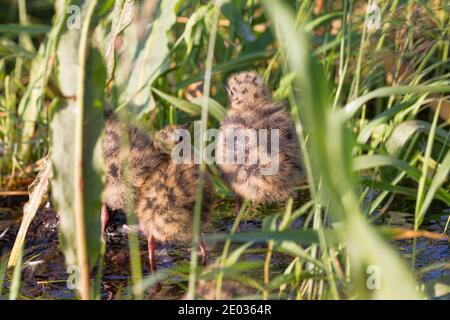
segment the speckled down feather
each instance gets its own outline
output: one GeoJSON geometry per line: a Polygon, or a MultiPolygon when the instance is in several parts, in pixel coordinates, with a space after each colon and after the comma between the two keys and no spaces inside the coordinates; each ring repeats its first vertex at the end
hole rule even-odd
{"type": "Polygon", "coordinates": [[[156,161],[151,161],[153,156],[152,151],[153,143],[147,134],[138,127],[130,125],[125,126],[119,120],[116,114],[111,111],[105,111],[105,132],[103,140],[103,153],[106,172],[106,181],[104,193],[104,202],[111,210],[123,210],[132,207],[133,203],[128,201],[134,198],[137,190],[143,184],[152,168],[152,164],[156,161]],[[129,168],[129,179],[125,179],[125,175],[123,165],[123,159],[127,160],[129,168]],[[128,145],[128,153],[121,155],[120,150],[121,144],[128,145]],[[121,138],[124,132],[128,132],[128,141],[121,138]]]}
{"type": "MultiPolygon", "coordinates": [[[[265,203],[285,200],[293,195],[292,189],[304,179],[304,173],[302,169],[299,144],[293,123],[281,103],[273,101],[268,90],[260,76],[254,72],[244,72],[233,75],[228,81],[227,88],[231,103],[229,111],[221,123],[217,147],[217,154],[224,154],[227,148],[226,129],[267,129],[269,133],[268,150],[270,156],[270,132],[274,129],[279,129],[279,158],[262,159],[259,147],[257,150],[258,160],[256,164],[245,163],[239,164],[222,163],[218,165],[224,180],[229,187],[237,194],[256,203],[265,203]],[[278,166],[278,171],[271,175],[265,175],[260,172],[264,168],[269,168],[274,165],[278,166]]],[[[237,145],[237,149],[245,148],[245,155],[249,154],[248,145],[237,145]]]]}
{"type": "MultiPolygon", "coordinates": [[[[152,235],[159,241],[171,241],[186,242],[191,240],[192,235],[195,199],[199,175],[199,166],[193,163],[183,164],[177,164],[171,160],[171,149],[178,141],[172,140],[171,133],[181,127],[172,125],[158,132],[155,143],[155,153],[159,154],[159,158],[150,175],[139,190],[136,211],[142,230],[148,235],[152,235]],[[164,143],[160,143],[162,139],[164,143]]],[[[212,184],[209,175],[206,174],[203,187],[201,218],[202,226],[205,226],[209,219],[212,200],[212,184]]],[[[190,140],[185,142],[190,144],[190,140]]]]}
{"type": "MultiPolygon", "coordinates": [[[[134,126],[127,126],[129,142],[129,157],[128,155],[130,177],[128,187],[121,164],[120,147],[120,133],[124,130],[116,115],[111,112],[105,116],[106,124],[105,136],[103,142],[104,157],[106,170],[106,185],[104,195],[104,201],[110,209],[124,209],[129,208],[127,199],[134,199],[134,206],[141,230],[148,236],[152,235],[156,240],[165,242],[178,241],[189,241],[192,236],[192,229],[198,174],[198,165],[192,164],[177,164],[172,161],[169,148],[179,142],[171,141],[171,132],[181,126],[168,126],[157,133],[156,140],[152,139],[140,129],[134,126]]],[[[202,227],[206,224],[208,220],[212,198],[212,186],[209,176],[206,174],[203,193],[203,202],[201,214],[202,227]]]]}

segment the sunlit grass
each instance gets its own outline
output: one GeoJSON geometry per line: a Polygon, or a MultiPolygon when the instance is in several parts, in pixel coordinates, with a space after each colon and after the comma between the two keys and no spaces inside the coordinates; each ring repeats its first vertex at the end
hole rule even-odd
{"type": "MultiPolygon", "coordinates": [[[[302,147],[309,199],[292,200],[272,207],[247,204],[237,217],[229,232],[209,235],[221,249],[213,270],[200,268],[197,261],[201,188],[197,192],[196,215],[190,265],[183,264],[143,276],[136,233],[130,235],[131,270],[129,287],[121,298],[143,298],[145,291],[160,281],[176,278],[191,298],[195,297],[197,280],[215,278],[216,297],[220,297],[222,284],[229,278],[251,288],[257,298],[308,299],[392,298],[421,298],[431,293],[416,275],[414,249],[410,268],[386,238],[386,230],[372,224],[393,205],[394,197],[408,197],[414,216],[414,231],[418,232],[434,207],[450,207],[450,188],[448,177],[450,166],[449,97],[450,88],[449,49],[449,6],[415,1],[378,1],[380,17],[378,29],[371,27],[372,14],[367,10],[367,1],[322,1],[280,1],[165,1],[153,8],[149,1],[56,1],[55,8],[46,1],[1,4],[0,19],[0,151],[0,184],[3,190],[24,190],[37,173],[33,165],[51,151],[54,171],[52,190],[55,206],[60,216],[61,246],[68,264],[79,265],[82,275],[81,298],[100,298],[102,267],[94,284],[92,271],[105,249],[100,243],[99,215],[102,184],[98,149],[104,104],[110,105],[130,120],[153,132],[169,123],[181,123],[186,120],[201,120],[203,130],[218,127],[226,112],[228,101],[223,85],[230,73],[255,68],[273,90],[275,98],[283,100],[292,117],[302,147]],[[261,231],[236,232],[240,220],[254,215],[263,218],[261,231]],[[81,5],[81,29],[67,29],[69,2],[81,5]],[[367,284],[369,266],[379,267],[383,275],[380,290],[370,290],[367,284]],[[244,258],[256,245],[264,244],[256,250],[263,253],[259,264],[251,264],[244,258]],[[281,273],[270,266],[278,253],[290,258],[281,273]]],[[[21,254],[11,275],[7,273],[4,253],[0,265],[0,295],[14,299],[20,297],[21,254]]],[[[213,176],[219,208],[215,208],[216,214],[233,211],[233,196],[221,181],[216,168],[202,164],[201,171],[208,170],[213,176]]],[[[446,224],[442,235],[448,234],[448,215],[446,211],[446,224]]],[[[21,248],[26,229],[17,245],[21,248]]],[[[431,264],[429,268],[449,268],[431,264]]]]}

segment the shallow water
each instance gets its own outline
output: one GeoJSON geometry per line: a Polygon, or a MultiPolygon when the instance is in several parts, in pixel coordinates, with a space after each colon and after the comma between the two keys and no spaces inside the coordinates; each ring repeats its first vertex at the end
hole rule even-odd
{"type": "MultiPolygon", "coordinates": [[[[40,209],[31,225],[26,238],[25,248],[21,298],[60,299],[71,299],[75,298],[73,290],[67,288],[68,273],[64,262],[64,257],[59,249],[57,232],[58,218],[54,211],[50,209],[40,209]]],[[[127,237],[121,231],[121,227],[125,220],[124,216],[119,213],[114,213],[111,218],[111,222],[108,227],[108,239],[105,257],[104,272],[101,290],[102,299],[111,299],[126,296],[128,279],[130,272],[127,237]]],[[[0,252],[4,254],[11,249],[20,224],[23,201],[15,203],[0,201],[0,203],[9,207],[0,208],[0,252]]],[[[440,241],[423,238],[418,238],[416,245],[416,268],[420,269],[439,262],[449,263],[450,259],[449,243],[444,240],[440,241]]],[[[187,269],[190,256],[189,247],[180,245],[164,245],[158,244],[156,253],[158,269],[165,269],[175,267],[187,269]]],[[[150,291],[145,298],[160,299],[178,299],[183,295],[187,282],[173,277],[163,282],[162,290],[157,293],[150,291]]],[[[413,216],[404,212],[394,211],[388,211],[379,222],[387,225],[412,228],[413,216]]],[[[219,231],[229,231],[234,220],[233,216],[229,214],[228,208],[221,211],[218,207],[218,212],[212,223],[212,229],[219,231]]],[[[448,215],[441,211],[439,215],[428,217],[421,228],[441,234],[444,230],[448,215]]],[[[240,225],[240,231],[252,231],[261,229],[262,218],[257,210],[250,210],[240,225]]],[[[413,250],[413,240],[402,240],[392,242],[408,263],[410,263],[413,250]]],[[[271,270],[274,274],[281,272],[291,261],[290,257],[280,254],[275,254],[272,259],[271,270]]],[[[264,262],[265,254],[257,251],[264,248],[264,245],[254,245],[250,253],[243,255],[242,260],[264,262]]],[[[209,252],[208,257],[208,264],[212,263],[222,254],[222,243],[206,243],[209,252]]],[[[147,252],[147,245],[145,240],[141,235],[140,239],[141,257],[144,276],[150,274],[148,265],[147,252]]],[[[421,276],[425,281],[450,274],[450,269],[425,271],[421,276]]],[[[262,266],[251,273],[253,277],[260,279],[262,266]]],[[[443,298],[450,298],[449,294],[443,298]]]]}
{"type": "MultiPolygon", "coordinates": [[[[415,267],[419,270],[427,267],[432,264],[441,263],[450,263],[450,250],[449,243],[445,240],[435,240],[427,238],[418,238],[416,242],[416,254],[415,267]]],[[[385,219],[385,223],[392,226],[396,226],[410,229],[414,229],[414,219],[413,215],[400,212],[388,212],[385,219]]],[[[444,232],[448,217],[448,216],[441,215],[427,218],[421,227],[421,229],[440,234],[444,232]]],[[[411,238],[407,240],[402,240],[396,241],[393,243],[405,259],[410,263],[411,265],[414,247],[414,242],[411,238]]],[[[425,281],[438,278],[446,275],[450,275],[450,269],[445,269],[443,270],[431,270],[421,274],[421,278],[425,281]]],[[[447,230],[447,235],[450,234],[449,230],[447,230]]]]}

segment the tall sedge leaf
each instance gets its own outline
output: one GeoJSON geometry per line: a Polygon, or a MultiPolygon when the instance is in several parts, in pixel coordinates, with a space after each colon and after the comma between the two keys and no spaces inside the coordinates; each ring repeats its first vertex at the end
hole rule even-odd
{"type": "MultiPolygon", "coordinates": [[[[53,117],[51,125],[53,154],[52,159],[53,170],[52,191],[54,203],[56,209],[59,215],[60,243],[65,255],[67,265],[77,265],[75,239],[74,198],[74,189],[73,185],[74,177],[73,173],[74,169],[74,149],[73,147],[75,126],[76,108],[74,99],[66,99],[58,104],[58,110],[53,117]]],[[[76,93],[76,88],[77,70],[76,65],[78,64],[77,53],[79,38],[79,31],[75,30],[68,30],[65,25],[57,45],[57,76],[59,83],[59,89],[64,96],[69,97],[75,97],[76,93]]],[[[56,16],[65,23],[67,18],[66,13],[66,9],[68,5],[65,1],[59,0],[55,6],[56,16]]]]}
{"type": "Polygon", "coordinates": [[[324,198],[329,200],[330,205],[328,209],[336,220],[342,221],[343,227],[339,233],[341,238],[346,242],[350,253],[353,281],[357,285],[353,289],[358,298],[413,299],[422,297],[416,290],[414,279],[395,253],[381,238],[375,230],[367,224],[357,203],[357,198],[354,192],[355,180],[351,172],[352,140],[345,128],[343,117],[338,116],[332,111],[331,107],[329,90],[323,74],[322,68],[310,53],[310,47],[307,35],[303,32],[294,29],[295,21],[290,11],[278,1],[264,1],[267,11],[277,27],[281,35],[281,41],[287,44],[287,53],[291,71],[296,73],[296,83],[301,91],[300,116],[310,140],[309,150],[312,156],[313,170],[314,175],[321,178],[324,198]],[[367,266],[373,266],[379,270],[381,275],[381,286],[375,290],[370,290],[367,284],[367,266]]]}
{"type": "Polygon", "coordinates": [[[55,208],[59,216],[59,238],[61,247],[65,255],[66,265],[77,265],[77,258],[75,242],[76,236],[74,212],[74,190],[73,185],[74,177],[73,173],[74,165],[74,150],[73,146],[75,125],[74,120],[76,116],[76,108],[74,104],[65,102],[60,104],[59,108],[52,120],[51,128],[52,134],[52,147],[53,153],[52,160],[53,168],[52,195],[55,208]]]}
{"type": "MultiPolygon", "coordinates": [[[[90,40],[99,16],[109,9],[110,4],[106,2],[99,4],[95,1],[72,1],[67,5],[78,5],[81,9],[81,29],[69,28],[66,22],[57,48],[58,66],[58,79],[61,93],[70,98],[63,102],[52,122],[54,179],[53,185],[55,202],[60,216],[61,241],[67,263],[78,265],[81,279],[80,294],[83,299],[89,299],[90,269],[96,261],[100,248],[100,226],[99,215],[101,204],[102,176],[98,160],[97,145],[102,127],[103,116],[104,90],[106,78],[106,69],[105,62],[99,50],[91,46],[90,40]]],[[[65,7],[61,5],[59,14],[65,14],[65,7]]]]}
{"type": "Polygon", "coordinates": [[[9,297],[10,300],[16,300],[20,292],[21,286],[22,263],[23,257],[22,253],[23,251],[23,245],[20,249],[19,247],[19,253],[17,262],[15,266],[14,267],[12,279],[10,286],[9,297]]]}
{"type": "Polygon", "coordinates": [[[189,114],[194,115],[199,115],[201,112],[201,106],[172,96],[159,90],[155,88],[152,88],[152,91],[156,93],[157,95],[171,104],[177,108],[189,114]]]}

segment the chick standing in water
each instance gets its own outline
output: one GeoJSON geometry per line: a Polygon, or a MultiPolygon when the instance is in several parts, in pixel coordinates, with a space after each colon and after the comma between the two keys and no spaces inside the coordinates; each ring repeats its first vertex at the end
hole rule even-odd
{"type": "MultiPolygon", "coordinates": [[[[192,238],[193,223],[194,217],[195,197],[199,175],[199,166],[191,162],[178,164],[172,159],[171,152],[178,143],[187,143],[190,149],[190,141],[184,141],[182,136],[176,134],[176,130],[187,129],[187,125],[171,125],[157,132],[152,150],[153,155],[148,162],[148,166],[152,168],[148,177],[139,189],[137,194],[136,213],[141,229],[148,238],[149,246],[149,256],[151,268],[155,271],[154,255],[155,240],[163,242],[189,242],[192,238]]],[[[210,178],[207,174],[204,181],[201,214],[201,223],[203,227],[208,221],[212,202],[212,184],[210,178]]],[[[200,242],[200,253],[204,262],[206,252],[203,242],[200,242]]]]}
{"type": "Polygon", "coordinates": [[[243,72],[230,76],[226,87],[230,101],[230,109],[221,124],[217,147],[217,154],[224,156],[230,149],[234,162],[222,161],[218,163],[224,181],[237,196],[236,211],[239,211],[243,197],[255,203],[268,203],[286,200],[293,195],[293,187],[299,184],[305,176],[301,166],[301,160],[299,144],[293,123],[288,114],[284,109],[281,103],[274,101],[262,78],[256,72],[243,72]],[[257,140],[261,143],[251,147],[248,143],[236,143],[240,131],[249,129],[256,130],[257,140]],[[278,129],[278,155],[265,156],[277,149],[271,143],[275,142],[269,138],[274,129],[278,129]],[[262,129],[266,129],[269,136],[267,140],[268,146],[263,149],[261,136],[257,136],[262,129]],[[236,163],[236,154],[243,151],[246,156],[244,163],[236,163]],[[226,135],[229,130],[236,132],[237,138],[230,142],[226,135]],[[248,154],[252,151],[256,152],[256,163],[249,163],[248,154]],[[269,172],[268,168],[275,168],[274,172],[269,172]]]}
{"type": "MultiPolygon", "coordinates": [[[[135,208],[140,228],[147,237],[148,245],[150,266],[152,270],[156,270],[154,259],[155,241],[170,242],[186,242],[191,240],[196,191],[198,176],[198,165],[191,163],[176,164],[171,157],[171,152],[174,146],[180,143],[189,143],[190,149],[190,141],[183,141],[181,136],[175,134],[176,130],[187,129],[189,125],[171,125],[159,131],[153,141],[139,128],[132,126],[128,126],[129,151],[128,160],[130,178],[128,185],[121,165],[120,152],[120,135],[123,130],[115,114],[111,112],[105,114],[105,136],[103,141],[104,157],[107,172],[106,184],[101,216],[103,236],[109,215],[108,209],[117,210],[130,208],[130,204],[135,208]]],[[[212,186],[208,175],[204,182],[201,217],[202,226],[208,221],[212,194],[212,186]]],[[[200,247],[202,259],[204,260],[206,252],[202,241],[200,247]]]]}

